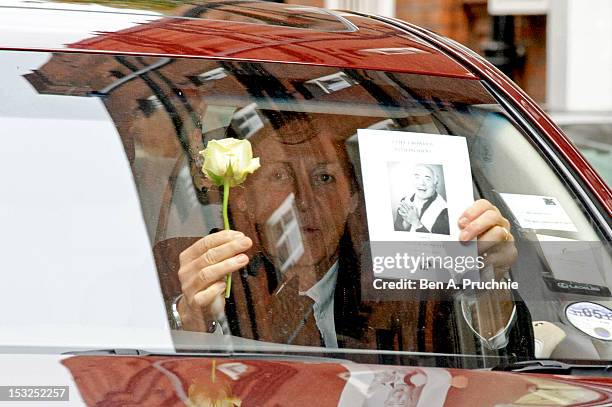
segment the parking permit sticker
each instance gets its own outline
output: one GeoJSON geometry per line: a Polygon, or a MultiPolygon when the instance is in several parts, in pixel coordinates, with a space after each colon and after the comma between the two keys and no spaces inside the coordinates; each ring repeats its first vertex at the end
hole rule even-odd
{"type": "Polygon", "coordinates": [[[499,193],[523,228],[569,231],[577,232],[577,230],[570,218],[561,205],[557,198],[553,197],[534,195],[513,194],[507,193],[499,193]]]}
{"type": "Polygon", "coordinates": [[[569,305],[566,309],[566,316],[569,322],[576,328],[586,334],[594,338],[606,341],[612,341],[612,311],[608,308],[598,304],[590,302],[579,302],[569,305]]]}

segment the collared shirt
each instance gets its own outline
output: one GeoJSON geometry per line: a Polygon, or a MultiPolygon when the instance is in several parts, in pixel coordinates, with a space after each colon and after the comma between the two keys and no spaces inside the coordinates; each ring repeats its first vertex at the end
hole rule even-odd
{"type": "Polygon", "coordinates": [[[337,261],[318,282],[303,294],[308,296],[314,301],[313,310],[316,324],[320,332],[326,347],[333,348],[338,348],[335,326],[334,313],[334,293],[337,281],[338,265],[337,261]]]}
{"type": "MultiPolygon", "coordinates": [[[[337,261],[320,280],[308,290],[299,294],[306,295],[314,301],[313,310],[316,324],[326,347],[333,348],[338,348],[335,326],[334,311],[334,294],[337,280],[338,266],[337,261]]],[[[479,333],[473,326],[471,315],[467,310],[475,304],[475,300],[465,295],[461,295],[460,302],[463,316],[470,329],[483,343],[488,349],[500,349],[507,346],[509,339],[509,332],[516,320],[516,305],[514,305],[511,316],[504,328],[500,329],[493,337],[487,338],[483,337],[479,333]]]]}

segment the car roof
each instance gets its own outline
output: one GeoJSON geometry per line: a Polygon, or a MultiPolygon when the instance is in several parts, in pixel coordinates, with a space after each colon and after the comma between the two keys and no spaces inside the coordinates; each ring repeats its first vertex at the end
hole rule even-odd
{"type": "Polygon", "coordinates": [[[368,17],[347,12],[331,11],[313,7],[245,0],[229,0],[192,2],[163,13],[157,11],[31,0],[7,0],[0,5],[0,49],[9,49],[76,52],[117,53],[174,57],[213,58],[235,60],[264,61],[333,66],[357,69],[378,69],[390,71],[476,79],[475,75],[458,62],[422,39],[384,22],[368,17]]]}

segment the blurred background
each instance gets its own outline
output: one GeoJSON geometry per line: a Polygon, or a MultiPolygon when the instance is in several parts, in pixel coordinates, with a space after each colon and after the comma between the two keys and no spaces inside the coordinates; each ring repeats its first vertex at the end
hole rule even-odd
{"type": "MultiPolygon", "coordinates": [[[[355,11],[392,17],[416,24],[462,43],[486,58],[509,76],[548,111],[608,183],[612,184],[612,0],[283,0],[277,2],[355,11]]],[[[195,1],[167,0],[78,0],[73,3],[93,3],[134,8],[147,8],[165,12],[195,1]]]]}

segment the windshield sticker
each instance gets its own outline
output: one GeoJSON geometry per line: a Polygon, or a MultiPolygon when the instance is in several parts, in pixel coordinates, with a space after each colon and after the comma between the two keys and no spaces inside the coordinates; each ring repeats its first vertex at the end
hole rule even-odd
{"type": "Polygon", "coordinates": [[[577,240],[575,239],[571,239],[558,236],[547,235],[541,234],[536,234],[536,236],[539,242],[576,242],[577,240]]]}
{"type": "Polygon", "coordinates": [[[523,228],[566,231],[577,232],[577,229],[557,198],[537,195],[529,195],[505,193],[499,193],[523,228]]]}
{"type": "Polygon", "coordinates": [[[590,302],[580,302],[569,305],[566,309],[566,316],[569,322],[576,328],[582,332],[594,338],[607,341],[612,341],[612,310],[599,304],[590,302]]]}

